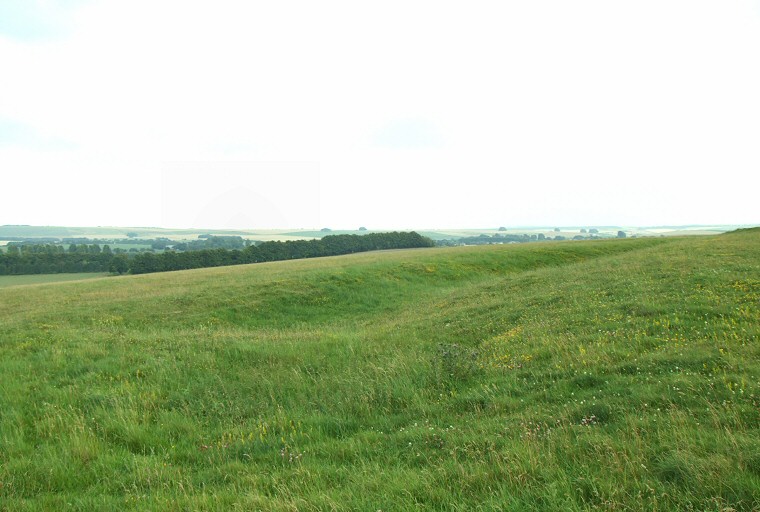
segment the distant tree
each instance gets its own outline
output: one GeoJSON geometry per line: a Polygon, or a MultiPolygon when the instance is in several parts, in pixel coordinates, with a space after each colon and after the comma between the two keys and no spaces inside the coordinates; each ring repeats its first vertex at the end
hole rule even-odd
{"type": "MultiPolygon", "coordinates": [[[[436,244],[430,239],[415,232],[401,233],[391,233],[370,233],[363,235],[326,235],[320,239],[287,241],[268,241],[249,246],[242,250],[221,248],[196,250],[183,252],[167,251],[158,255],[143,251],[128,260],[130,273],[134,274],[226,265],[230,265],[344,254],[373,250],[422,247],[432,247],[436,244]]],[[[119,268],[115,266],[113,272],[118,272],[119,268]]]]}
{"type": "Polygon", "coordinates": [[[330,232],[333,231],[329,228],[323,228],[319,231],[324,232],[330,232]]]}
{"type": "Polygon", "coordinates": [[[127,232],[126,235],[129,238],[136,238],[138,235],[138,233],[134,232],[127,232]]]}
{"type": "Polygon", "coordinates": [[[161,250],[166,249],[167,246],[172,245],[171,241],[167,239],[154,239],[150,244],[153,249],[161,250]]]}
{"type": "Polygon", "coordinates": [[[589,232],[593,234],[598,234],[598,232],[599,232],[597,228],[591,228],[590,227],[589,232]]]}
{"type": "Polygon", "coordinates": [[[625,232],[621,230],[620,229],[617,233],[617,238],[626,238],[626,236],[627,236],[625,232]]]}
{"type": "Polygon", "coordinates": [[[367,228],[363,226],[361,227],[359,227],[359,231],[367,231],[367,228]]]}
{"type": "Polygon", "coordinates": [[[120,254],[113,257],[108,270],[112,273],[120,275],[126,273],[129,269],[129,265],[128,261],[127,256],[123,254],[120,254]]]}
{"type": "Polygon", "coordinates": [[[547,239],[546,238],[546,237],[543,233],[539,233],[537,236],[537,238],[539,241],[547,239]]]}
{"type": "Polygon", "coordinates": [[[587,233],[587,230],[585,228],[581,228],[580,231],[580,233],[587,233]]]}
{"type": "Polygon", "coordinates": [[[558,232],[561,230],[558,228],[554,228],[554,232],[558,232]]]}
{"type": "Polygon", "coordinates": [[[507,231],[507,228],[503,226],[502,226],[498,228],[498,231],[503,232],[503,231],[507,231]]]}

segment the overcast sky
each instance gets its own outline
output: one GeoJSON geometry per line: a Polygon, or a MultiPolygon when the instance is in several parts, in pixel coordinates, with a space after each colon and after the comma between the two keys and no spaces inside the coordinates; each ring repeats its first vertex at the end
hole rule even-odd
{"type": "Polygon", "coordinates": [[[308,1],[0,0],[0,224],[153,226],[227,228],[323,227],[384,229],[454,227],[705,224],[760,224],[760,0],[551,0],[446,2],[442,1],[308,1]]]}

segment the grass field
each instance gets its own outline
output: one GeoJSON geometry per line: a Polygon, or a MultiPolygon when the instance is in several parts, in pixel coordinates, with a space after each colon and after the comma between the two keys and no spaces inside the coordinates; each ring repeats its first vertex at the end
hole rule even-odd
{"type": "Polygon", "coordinates": [[[0,510],[686,510],[759,510],[760,497],[760,231],[749,230],[714,237],[662,238],[410,250],[105,279],[0,290],[0,510]]]}
{"type": "Polygon", "coordinates": [[[0,288],[23,285],[36,284],[53,283],[57,282],[74,281],[103,277],[107,276],[107,273],[61,273],[57,274],[41,274],[29,275],[7,276],[0,276],[0,288]]]}

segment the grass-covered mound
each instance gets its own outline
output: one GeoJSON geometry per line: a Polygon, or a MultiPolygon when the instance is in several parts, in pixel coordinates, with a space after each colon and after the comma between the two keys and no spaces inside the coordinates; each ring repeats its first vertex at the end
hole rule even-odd
{"type": "Polygon", "coordinates": [[[760,507],[760,233],[749,232],[708,238],[628,240],[400,251],[107,279],[0,290],[0,506],[13,510],[62,509],[99,510],[561,510],[586,509],[633,510],[752,510],[760,507]]]}

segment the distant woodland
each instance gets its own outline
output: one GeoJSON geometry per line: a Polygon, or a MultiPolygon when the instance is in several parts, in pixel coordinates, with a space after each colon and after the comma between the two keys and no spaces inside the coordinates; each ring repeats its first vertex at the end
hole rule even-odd
{"type": "Polygon", "coordinates": [[[0,252],[0,275],[47,274],[55,273],[110,272],[116,274],[137,274],[305,258],[340,255],[377,250],[428,247],[436,245],[432,240],[415,232],[392,232],[361,235],[328,235],[320,239],[287,241],[271,241],[245,246],[241,240],[238,248],[237,242],[223,239],[236,237],[211,237],[205,240],[172,246],[164,241],[158,243],[160,252],[131,252],[112,250],[109,245],[72,243],[67,246],[51,243],[9,243],[5,252],[0,252]]]}

